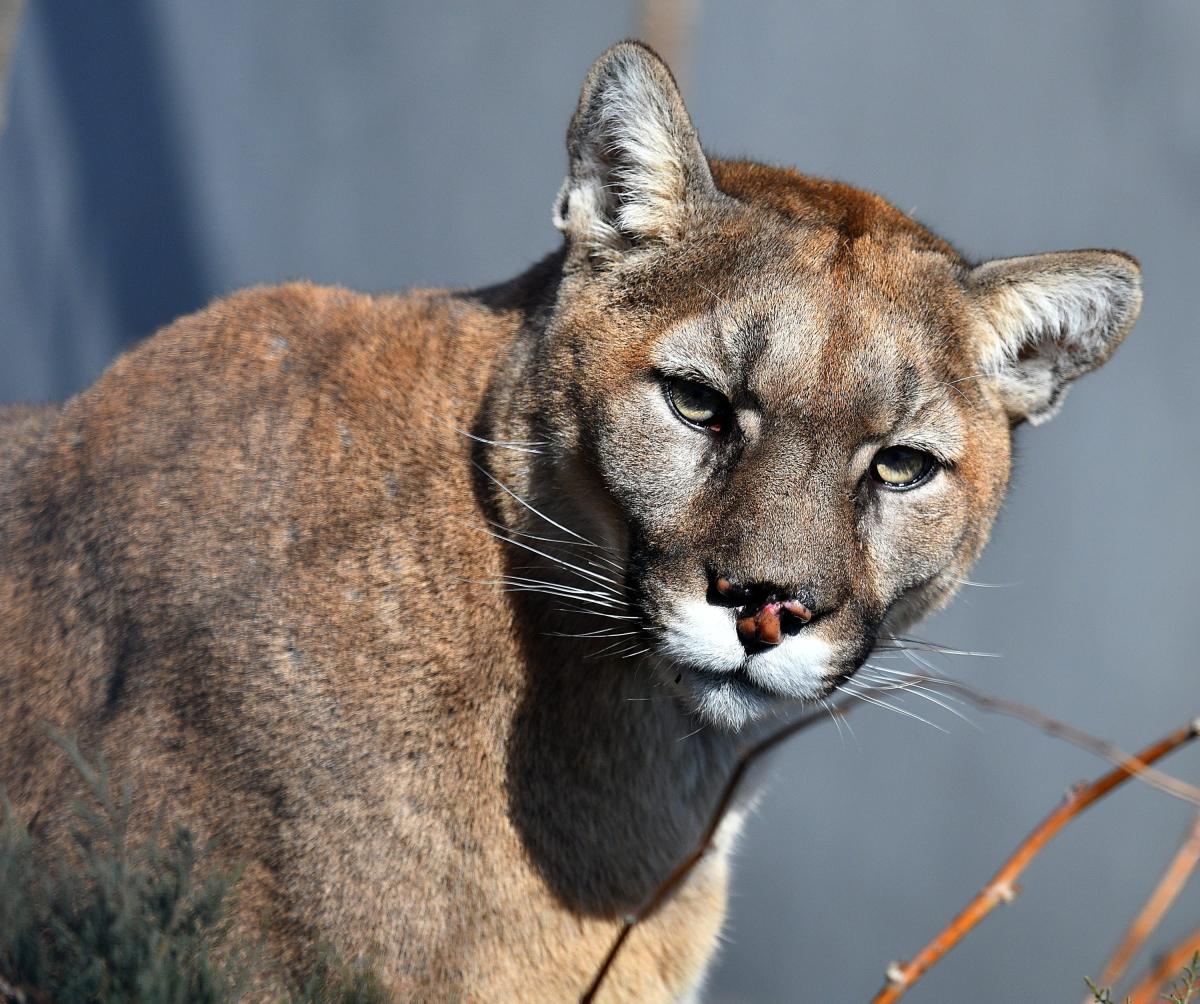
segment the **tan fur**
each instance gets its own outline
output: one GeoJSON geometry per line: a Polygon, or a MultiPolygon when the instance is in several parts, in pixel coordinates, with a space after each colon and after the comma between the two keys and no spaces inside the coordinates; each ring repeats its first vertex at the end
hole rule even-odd
{"type": "MultiPolygon", "coordinates": [[[[590,74],[569,141],[573,163],[555,212],[565,246],[515,281],[486,291],[371,297],[303,284],[243,291],[177,322],[119,359],[94,386],[59,409],[7,409],[0,420],[0,784],[48,842],[57,839],[73,781],[45,726],[73,735],[134,779],[146,821],[164,806],[246,869],[239,909],[245,937],[264,931],[278,982],[304,973],[317,944],[373,957],[398,999],[563,1001],[578,997],[626,914],[662,879],[698,834],[735,755],[739,729],[772,703],[824,693],[851,674],[877,640],[946,600],[985,542],[1008,481],[1011,427],[1054,408],[1068,380],[1105,360],[1134,321],[1139,297],[1137,265],[1117,252],[1083,252],[972,268],[950,246],[872,194],[776,168],[704,159],[668,71],[648,50],[626,42],[605,54],[590,74]],[[678,610],[704,611],[706,571],[801,591],[823,615],[778,649],[807,653],[808,662],[753,656],[744,688],[693,659],[678,610]],[[712,441],[669,414],[659,377],[686,365],[723,386],[738,414],[737,441],[712,441]],[[952,462],[925,487],[887,495],[862,479],[876,448],[915,438],[952,462]],[[611,605],[500,588],[504,575],[603,593],[606,576],[619,582],[611,605]],[[606,638],[564,637],[604,629],[636,631],[628,658],[606,638]],[[575,572],[534,551],[571,560],[575,572]]],[[[724,916],[727,838],[674,899],[634,935],[607,988],[607,1000],[673,1000],[697,986],[724,916]]]]}

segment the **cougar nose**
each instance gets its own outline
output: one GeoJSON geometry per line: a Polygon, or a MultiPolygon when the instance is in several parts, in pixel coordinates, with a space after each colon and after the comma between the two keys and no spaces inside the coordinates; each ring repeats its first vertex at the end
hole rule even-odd
{"type": "Polygon", "coordinates": [[[713,604],[737,608],[736,631],[743,646],[749,653],[778,644],[786,634],[793,634],[814,618],[814,614],[810,606],[797,592],[769,582],[741,583],[728,576],[713,574],[710,578],[708,601],[713,604]]]}

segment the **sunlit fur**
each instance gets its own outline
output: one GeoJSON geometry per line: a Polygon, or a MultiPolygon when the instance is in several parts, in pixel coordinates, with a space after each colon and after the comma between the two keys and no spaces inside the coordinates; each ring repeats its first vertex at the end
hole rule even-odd
{"type": "MultiPolygon", "coordinates": [[[[1140,299],[1138,266],[1120,252],[1086,251],[975,264],[875,195],[780,168],[706,158],[668,69],[646,48],[626,42],[605,53],[589,73],[568,136],[568,174],[554,208],[563,246],[515,280],[485,290],[372,297],[302,284],[240,292],[170,326],[115,362],[94,386],[62,406],[0,413],[0,786],[47,847],[63,842],[76,781],[45,727],[74,735],[134,781],[135,833],[150,830],[162,808],[242,869],[234,937],[245,946],[264,938],[255,993],[264,1000],[304,977],[323,950],[370,956],[397,1000],[562,1001],[578,998],[620,925],[695,844],[751,724],[842,689],[888,705],[887,682],[917,694],[922,684],[868,658],[879,647],[922,658],[900,632],[955,592],[984,544],[1008,483],[1012,427],[1053,413],[1069,381],[1106,360],[1134,321],[1140,299]],[[817,616],[775,646],[748,654],[736,636],[734,610],[709,601],[713,573],[799,595],[817,616]],[[728,399],[733,421],[718,435],[679,420],[663,391],[665,378],[701,381],[728,399]],[[912,490],[891,491],[869,475],[873,456],[889,444],[921,449],[940,459],[938,472],[912,490]]],[[[683,998],[699,984],[721,927],[736,811],[710,853],[665,906],[636,930],[606,984],[607,999],[644,1002],[683,998]]]]}

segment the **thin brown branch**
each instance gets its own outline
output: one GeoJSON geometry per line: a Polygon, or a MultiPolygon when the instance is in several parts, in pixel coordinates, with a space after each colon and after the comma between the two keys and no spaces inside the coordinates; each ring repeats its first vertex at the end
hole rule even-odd
{"type": "Polygon", "coordinates": [[[1159,958],[1146,975],[1131,992],[1128,998],[1129,1004],[1152,1004],[1159,999],[1158,993],[1167,983],[1179,975],[1184,968],[1190,964],[1196,952],[1200,950],[1200,928],[1197,928],[1170,950],[1159,958]]]}
{"type": "MultiPolygon", "coordinates": [[[[1054,718],[1030,706],[1006,699],[984,694],[961,682],[937,675],[918,676],[913,682],[922,685],[931,685],[959,695],[981,710],[1016,718],[1024,721],[1050,736],[1062,739],[1084,750],[1095,754],[1115,765],[1122,765],[1131,759],[1131,755],[1114,744],[1054,718]]],[[[1200,807],[1200,788],[1154,769],[1147,768],[1138,773],[1139,780],[1175,797],[1200,807]]]]}
{"type": "MultiPolygon", "coordinates": [[[[1116,764],[1122,782],[1131,776],[1184,800],[1200,805],[1200,789],[1151,768],[1148,761],[1135,759],[1114,745],[1026,705],[985,694],[963,683],[938,675],[912,676],[908,682],[886,687],[873,687],[863,692],[865,697],[881,696],[913,686],[932,685],[953,692],[981,710],[1017,718],[1052,736],[1063,739],[1116,764]]],[[[634,927],[657,909],[679,886],[712,848],[714,837],[749,769],[757,759],[795,734],[826,719],[826,711],[808,713],[744,751],[725,786],[707,825],[698,842],[646,901],[624,920],[614,941],[581,999],[581,1004],[592,1002],[634,927]]],[[[830,720],[842,717],[861,702],[861,696],[834,704],[827,712],[830,720]]]]}
{"type": "Polygon", "coordinates": [[[1125,760],[1113,770],[1092,782],[1078,785],[1071,789],[1061,805],[1047,816],[1028,836],[976,897],[909,962],[893,963],[887,971],[887,982],[871,1004],[891,1004],[899,999],[933,966],[951,950],[1000,903],[1011,902],[1017,893],[1016,881],[1030,863],[1065,825],[1110,792],[1132,778],[1144,774],[1147,767],[1196,738],[1200,725],[1199,718],[1159,740],[1136,755],[1125,760]]]}
{"type": "Polygon", "coordinates": [[[668,898],[712,848],[715,835],[749,769],[757,759],[795,734],[829,717],[846,714],[851,706],[849,701],[834,706],[828,711],[812,712],[790,723],[744,751],[722,791],[709,822],[695,847],[672,871],[663,882],[635,912],[626,917],[617,936],[587,989],[581,998],[581,1004],[591,1004],[633,928],[642,920],[653,912],[668,898]]]}
{"type": "MultiPolygon", "coordinates": [[[[1184,839],[1152,892],[1106,963],[1097,982],[1098,987],[1112,987],[1123,976],[1130,962],[1157,928],[1187,882],[1200,860],[1200,813],[1196,813],[1184,839]]],[[[1091,1004],[1090,996],[1084,1004],[1091,1004]]]]}

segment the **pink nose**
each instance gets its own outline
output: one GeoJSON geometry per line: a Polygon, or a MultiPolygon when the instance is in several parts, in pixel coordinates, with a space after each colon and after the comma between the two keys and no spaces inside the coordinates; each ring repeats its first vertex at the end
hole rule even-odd
{"type": "Polygon", "coordinates": [[[746,646],[759,645],[776,646],[782,640],[784,625],[789,621],[798,621],[801,625],[812,619],[813,613],[799,600],[769,600],[754,609],[748,606],[742,608],[737,619],[736,628],[740,641],[746,646]]]}

